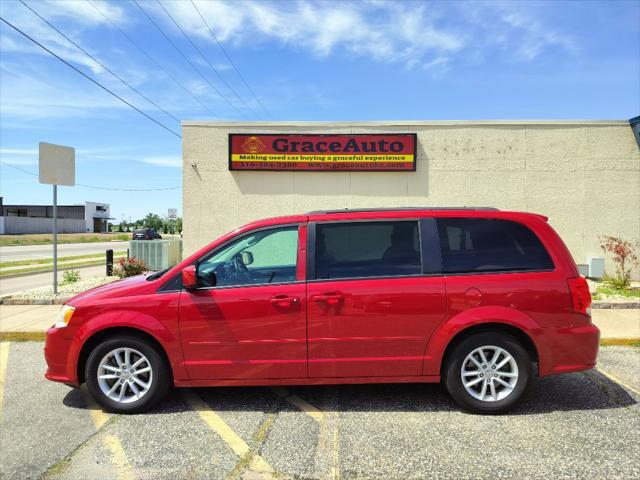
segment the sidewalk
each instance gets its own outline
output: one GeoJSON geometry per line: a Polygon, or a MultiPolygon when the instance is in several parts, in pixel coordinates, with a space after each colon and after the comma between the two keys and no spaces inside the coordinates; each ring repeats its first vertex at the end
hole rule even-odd
{"type": "MultiPolygon", "coordinates": [[[[26,333],[32,334],[43,333],[54,323],[60,307],[59,305],[0,305],[0,335],[9,337],[5,334],[26,333]]],[[[593,323],[601,330],[602,339],[640,339],[640,309],[621,309],[617,310],[592,310],[593,323]]],[[[34,339],[38,335],[32,335],[34,339]]]]}

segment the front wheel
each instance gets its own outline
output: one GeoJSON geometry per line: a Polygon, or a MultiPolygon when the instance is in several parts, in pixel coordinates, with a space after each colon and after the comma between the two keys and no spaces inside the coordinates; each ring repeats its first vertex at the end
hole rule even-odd
{"type": "Polygon", "coordinates": [[[514,337],[500,333],[480,333],[467,338],[456,346],[449,357],[444,378],[447,389],[456,403],[463,408],[474,413],[494,414],[506,411],[515,405],[524,394],[530,381],[532,368],[530,355],[514,337]]]}
{"type": "Polygon", "coordinates": [[[91,353],[87,361],[85,375],[88,390],[95,400],[108,411],[119,413],[136,413],[148,410],[163,398],[168,390],[170,372],[163,357],[154,346],[143,340],[134,337],[123,336],[108,339],[99,344],[91,353]]]}

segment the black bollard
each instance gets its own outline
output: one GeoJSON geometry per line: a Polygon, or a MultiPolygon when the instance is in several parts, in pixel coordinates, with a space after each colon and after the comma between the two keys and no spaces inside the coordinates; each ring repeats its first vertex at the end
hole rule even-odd
{"type": "Polygon", "coordinates": [[[113,274],[113,251],[112,249],[108,249],[107,251],[106,249],[106,276],[112,276],[113,274]]]}

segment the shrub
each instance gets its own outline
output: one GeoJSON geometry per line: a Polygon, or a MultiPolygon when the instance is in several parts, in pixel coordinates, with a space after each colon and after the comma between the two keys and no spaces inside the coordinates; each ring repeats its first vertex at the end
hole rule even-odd
{"type": "Polygon", "coordinates": [[[63,279],[61,283],[61,285],[73,284],[74,283],[78,282],[81,278],[80,272],[76,270],[67,270],[63,272],[63,279]]]}
{"type": "Polygon", "coordinates": [[[601,243],[601,247],[604,251],[613,255],[613,259],[616,265],[616,276],[608,279],[608,283],[614,288],[620,290],[628,288],[630,285],[632,267],[638,265],[638,256],[636,252],[636,245],[630,241],[621,239],[620,237],[607,236],[600,237],[601,243]]]}
{"type": "Polygon", "coordinates": [[[113,272],[117,277],[122,278],[130,277],[134,276],[139,275],[149,270],[147,266],[140,260],[134,257],[128,259],[123,257],[118,260],[118,264],[114,267],[113,272]]]}

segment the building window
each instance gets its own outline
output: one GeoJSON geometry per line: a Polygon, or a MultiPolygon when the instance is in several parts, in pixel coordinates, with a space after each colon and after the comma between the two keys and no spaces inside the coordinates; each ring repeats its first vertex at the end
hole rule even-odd
{"type": "Polygon", "coordinates": [[[19,208],[7,208],[7,216],[26,217],[27,217],[27,209],[19,208]]]}

